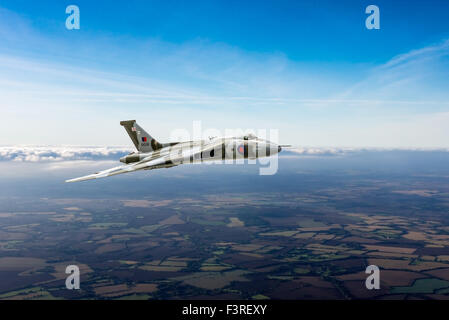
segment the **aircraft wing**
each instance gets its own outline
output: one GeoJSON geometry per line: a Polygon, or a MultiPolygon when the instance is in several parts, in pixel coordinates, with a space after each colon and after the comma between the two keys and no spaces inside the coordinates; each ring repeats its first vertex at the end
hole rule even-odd
{"type": "Polygon", "coordinates": [[[176,165],[183,161],[190,159],[190,157],[200,155],[205,148],[213,148],[221,145],[222,141],[216,141],[203,147],[199,146],[190,147],[178,150],[177,152],[171,153],[169,149],[163,154],[157,157],[151,156],[135,163],[120,166],[109,169],[85,176],[68,180],[65,182],[76,182],[101,178],[112,176],[119,174],[141,170],[146,170],[171,167],[176,165]]]}
{"type": "Polygon", "coordinates": [[[166,163],[169,161],[171,162],[168,155],[159,157],[150,160],[144,159],[139,162],[134,163],[120,166],[109,169],[85,176],[64,181],[67,182],[76,182],[95,179],[102,178],[124,173],[138,171],[138,170],[147,169],[158,168],[166,166],[173,166],[166,163]]]}

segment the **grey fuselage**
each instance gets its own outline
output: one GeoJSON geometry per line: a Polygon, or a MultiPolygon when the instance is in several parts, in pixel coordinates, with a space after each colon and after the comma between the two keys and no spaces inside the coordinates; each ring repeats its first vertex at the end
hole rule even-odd
{"type": "Polygon", "coordinates": [[[134,152],[120,159],[120,161],[127,164],[142,161],[150,161],[157,158],[169,155],[169,160],[160,167],[176,166],[180,164],[195,163],[199,163],[209,161],[232,160],[243,159],[253,159],[275,155],[281,151],[281,147],[275,143],[252,136],[245,136],[243,137],[221,138],[212,138],[208,140],[191,141],[174,143],[161,144],[160,148],[151,152],[134,152]]]}
{"type": "Polygon", "coordinates": [[[255,159],[275,155],[281,151],[281,146],[270,141],[258,138],[251,134],[240,137],[236,137],[210,138],[206,140],[166,143],[160,143],[141,127],[137,124],[136,120],[125,120],[120,122],[120,125],[124,127],[137,150],[120,159],[123,165],[101,171],[81,177],[66,180],[66,182],[77,182],[102,178],[142,170],[150,170],[164,168],[168,168],[182,164],[210,162],[232,161],[236,163],[244,163],[245,159],[255,159]]]}

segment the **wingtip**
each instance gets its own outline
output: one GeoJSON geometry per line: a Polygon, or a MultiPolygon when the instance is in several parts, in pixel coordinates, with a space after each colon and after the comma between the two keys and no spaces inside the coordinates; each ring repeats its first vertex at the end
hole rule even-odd
{"type": "Polygon", "coordinates": [[[82,177],[71,179],[64,181],[67,183],[71,183],[83,181],[95,179],[97,178],[97,174],[92,174],[94,175],[90,175],[82,177]]]}

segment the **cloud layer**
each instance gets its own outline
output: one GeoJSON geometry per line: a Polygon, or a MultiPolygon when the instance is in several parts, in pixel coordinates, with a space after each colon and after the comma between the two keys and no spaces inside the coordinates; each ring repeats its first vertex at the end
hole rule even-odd
{"type": "Polygon", "coordinates": [[[130,152],[130,149],[125,147],[93,147],[89,146],[85,147],[79,146],[4,146],[0,148],[0,161],[31,162],[55,162],[79,160],[116,160],[130,152]]]}
{"type": "MultiPolygon", "coordinates": [[[[46,162],[48,163],[82,161],[103,161],[107,160],[118,161],[119,158],[131,152],[130,148],[118,146],[103,147],[95,146],[0,146],[0,162],[46,162]]],[[[449,152],[449,149],[423,149],[419,148],[409,149],[368,148],[346,147],[291,147],[282,151],[279,157],[290,157],[313,156],[323,157],[332,156],[341,156],[366,151],[377,152],[398,150],[405,151],[440,151],[449,152]]]]}

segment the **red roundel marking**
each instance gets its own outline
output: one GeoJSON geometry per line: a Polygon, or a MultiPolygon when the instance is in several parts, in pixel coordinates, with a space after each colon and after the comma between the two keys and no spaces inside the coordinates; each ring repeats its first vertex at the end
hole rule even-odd
{"type": "Polygon", "coordinates": [[[244,146],[242,145],[241,144],[238,148],[238,152],[241,154],[244,154],[244,146]]]}

